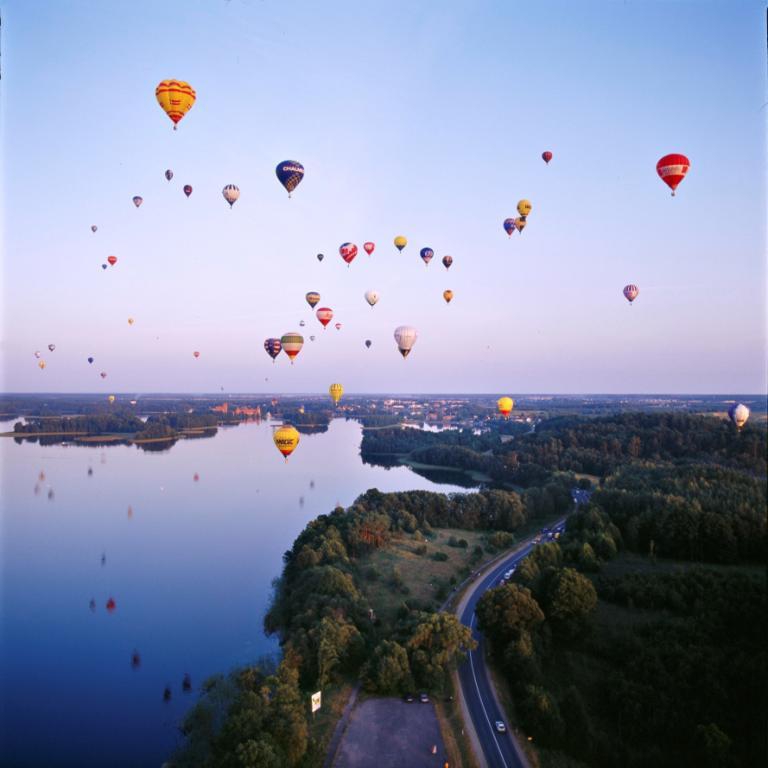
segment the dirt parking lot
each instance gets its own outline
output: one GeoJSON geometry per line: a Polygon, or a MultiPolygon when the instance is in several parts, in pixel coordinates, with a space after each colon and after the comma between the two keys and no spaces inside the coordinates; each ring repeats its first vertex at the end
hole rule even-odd
{"type": "Polygon", "coordinates": [[[412,704],[398,699],[369,699],[357,704],[352,713],[349,724],[339,749],[334,768],[405,768],[441,768],[447,759],[433,703],[421,704],[417,698],[412,704]],[[431,755],[432,745],[437,745],[437,755],[431,755]]]}

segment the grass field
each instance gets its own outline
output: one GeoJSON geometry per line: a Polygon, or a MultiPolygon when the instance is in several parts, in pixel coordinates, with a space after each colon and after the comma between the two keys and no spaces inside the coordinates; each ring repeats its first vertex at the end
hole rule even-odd
{"type": "MultiPolygon", "coordinates": [[[[472,553],[475,546],[485,547],[487,533],[455,529],[435,529],[430,538],[425,540],[420,534],[404,535],[395,539],[386,547],[360,560],[358,564],[362,578],[363,588],[372,607],[383,621],[392,620],[404,599],[416,599],[423,603],[434,602],[440,605],[453,587],[448,583],[453,576],[458,584],[464,577],[467,568],[472,568],[472,553]],[[451,538],[467,540],[467,548],[460,548],[448,544],[451,538]],[[448,558],[442,562],[434,559],[435,553],[442,553],[448,558]],[[426,554],[417,554],[418,546],[426,546],[426,554]],[[374,571],[378,577],[373,581],[367,576],[374,571]],[[441,586],[445,593],[441,595],[441,586]]],[[[492,556],[484,552],[483,559],[488,559],[492,556]]]]}

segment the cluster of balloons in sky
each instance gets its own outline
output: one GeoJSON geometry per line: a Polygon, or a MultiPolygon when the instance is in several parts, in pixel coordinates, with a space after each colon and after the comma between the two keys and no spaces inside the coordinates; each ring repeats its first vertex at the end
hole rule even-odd
{"type": "MultiPolygon", "coordinates": [[[[196,92],[188,82],[169,78],[159,83],[155,90],[156,99],[173,124],[174,130],[196,102],[196,92]]],[[[667,154],[659,160],[656,167],[658,175],[671,190],[673,196],[690,169],[690,161],[683,154],[667,154]]],[[[302,334],[290,330],[279,337],[268,337],[264,342],[264,349],[274,362],[283,351],[292,363],[305,345],[302,334]]],[[[275,171],[277,178],[290,196],[305,177],[305,167],[296,160],[285,160],[277,165],[275,171]]],[[[533,207],[529,199],[521,199],[517,205],[517,216],[504,219],[503,227],[510,239],[515,232],[522,233],[533,207]]],[[[275,445],[286,458],[294,451],[299,441],[299,432],[293,427],[284,423],[274,434],[275,445]]],[[[398,350],[404,359],[412,352],[418,338],[418,330],[410,325],[399,325],[393,335],[398,350]]],[[[321,300],[320,293],[310,290],[304,297],[324,330],[334,317],[333,309],[325,306],[317,307],[321,300]]],[[[749,416],[749,410],[741,403],[729,409],[729,415],[740,430],[749,416]]],[[[339,248],[339,255],[349,267],[358,254],[358,245],[345,241],[339,248]]],[[[227,184],[221,191],[231,210],[240,197],[240,188],[234,184],[227,184]]],[[[515,402],[507,396],[498,399],[497,409],[504,418],[509,418],[515,402]]],[[[631,306],[640,293],[637,285],[628,284],[623,289],[623,294],[631,306]]],[[[329,389],[329,395],[336,406],[343,395],[343,385],[334,382],[329,389]]],[[[431,247],[425,246],[418,251],[420,257],[427,267],[436,254],[431,247]]],[[[378,290],[368,289],[363,297],[372,309],[379,301],[380,297],[378,290]]],[[[393,242],[399,253],[408,246],[408,239],[403,235],[397,235],[393,242]]],[[[111,254],[101,266],[104,270],[117,264],[118,258],[111,254]]],[[[375,252],[375,242],[365,241],[363,249],[369,257],[375,252]]],[[[549,166],[554,154],[548,150],[541,153],[542,160],[549,166]]],[[[448,270],[453,263],[453,256],[446,255],[442,257],[442,265],[448,270]]],[[[144,201],[141,195],[135,195],[132,199],[136,209],[140,208],[144,201]]],[[[453,290],[443,291],[444,302],[450,303],[454,297],[453,290]]],[[[194,190],[190,184],[182,188],[188,199],[194,190]]],[[[166,169],[165,178],[170,182],[174,176],[172,169],[166,169]]],[[[46,364],[36,352],[39,368],[44,369],[46,364]]],[[[373,341],[365,339],[365,345],[369,350],[373,341]]],[[[192,353],[196,360],[201,355],[197,350],[192,353]]],[[[96,234],[98,227],[95,223],[90,229],[96,234]]],[[[316,258],[322,262],[324,255],[320,252],[316,258]]],[[[339,331],[342,326],[338,321],[334,327],[339,331]]],[[[87,357],[89,365],[94,362],[94,357],[87,357]]],[[[131,317],[127,322],[132,326],[135,320],[131,317]]],[[[116,397],[110,394],[109,401],[114,402],[116,397]]],[[[56,345],[49,345],[49,351],[53,351],[56,345]]],[[[106,379],[106,372],[101,372],[101,377],[106,379]]],[[[300,326],[306,325],[302,319],[300,326]]]]}

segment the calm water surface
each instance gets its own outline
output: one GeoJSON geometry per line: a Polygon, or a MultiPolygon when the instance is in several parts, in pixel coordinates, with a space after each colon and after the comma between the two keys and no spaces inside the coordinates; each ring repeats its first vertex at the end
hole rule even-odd
{"type": "MultiPolygon", "coordinates": [[[[388,469],[364,465],[358,452],[362,432],[358,423],[335,420],[325,434],[302,435],[299,447],[286,465],[272,443],[270,425],[253,423],[220,430],[214,438],[183,440],[164,452],[145,452],[133,446],[94,447],[71,445],[42,446],[0,437],[2,472],[0,691],[0,764],[9,766],[160,766],[179,742],[177,726],[205,677],[277,651],[277,642],[263,635],[262,620],[270,597],[272,580],[281,572],[281,556],[309,520],[339,504],[346,506],[369,487],[384,491],[426,489],[448,492],[463,489],[430,482],[402,466],[388,469]],[[184,674],[191,675],[193,692],[182,692],[184,674]],[[171,702],[162,701],[166,684],[172,688],[171,702]],[[131,665],[134,652],[140,655],[140,666],[131,665]],[[105,608],[112,597],[115,610],[105,608]]],[[[0,432],[12,428],[0,422],[0,432]]]]}

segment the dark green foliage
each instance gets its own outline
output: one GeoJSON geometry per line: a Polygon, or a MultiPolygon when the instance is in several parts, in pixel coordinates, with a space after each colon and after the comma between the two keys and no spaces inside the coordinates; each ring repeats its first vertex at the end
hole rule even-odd
{"type": "Polygon", "coordinates": [[[94,414],[83,416],[53,417],[40,418],[28,417],[26,423],[18,422],[14,425],[14,432],[20,434],[43,432],[85,433],[91,435],[95,435],[115,433],[134,433],[143,429],[144,423],[131,412],[123,411],[94,414]]]}
{"type": "Polygon", "coordinates": [[[448,561],[448,556],[445,552],[437,551],[432,555],[432,559],[436,561],[443,562],[448,561]]]}

